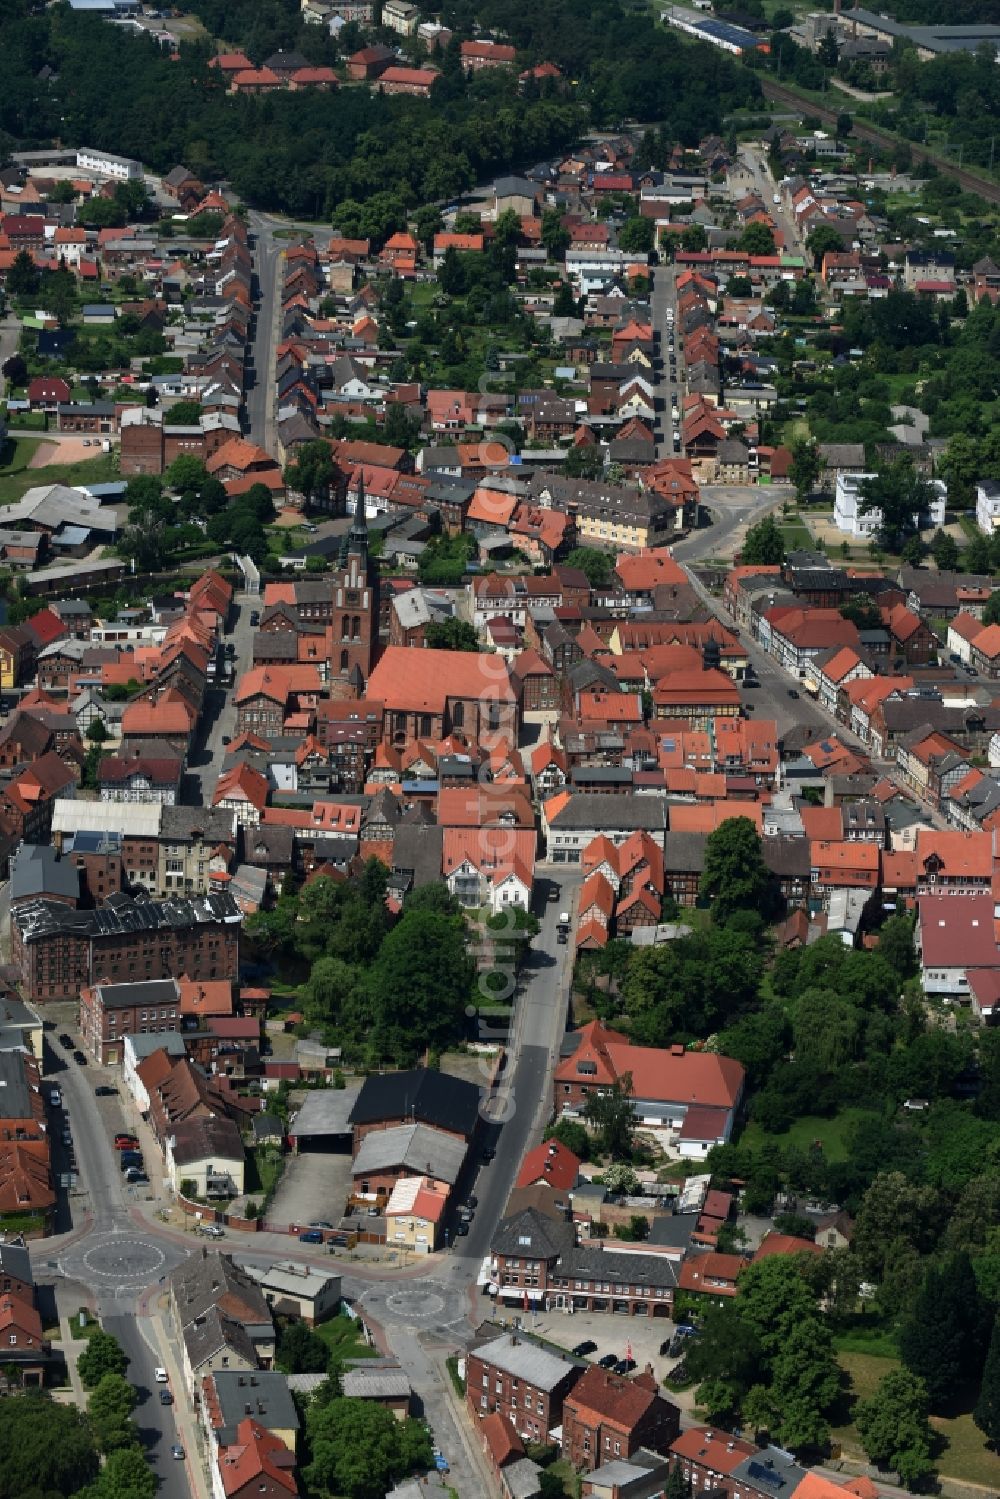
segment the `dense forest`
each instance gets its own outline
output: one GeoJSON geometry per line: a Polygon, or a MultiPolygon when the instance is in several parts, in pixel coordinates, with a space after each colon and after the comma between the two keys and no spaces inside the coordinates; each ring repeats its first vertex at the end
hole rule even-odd
{"type": "MultiPolygon", "coordinates": [[[[408,207],[453,196],[482,177],[538,161],[578,139],[586,126],[615,126],[626,118],[665,121],[672,137],[690,145],[719,126],[727,109],[757,97],[756,80],[712,47],[683,44],[647,16],[627,16],[620,6],[556,0],[530,8],[530,25],[498,14],[528,61],[554,59],[577,85],[570,93],[519,93],[517,75],[504,70],[465,79],[453,48],[430,101],[382,97],[364,88],[345,87],[335,94],[299,91],[268,98],[230,98],[208,64],[214,44],[184,44],[175,59],[150,40],[58,4],[41,15],[27,14],[27,0],[0,0],[5,49],[5,84],[0,96],[0,153],[58,139],[135,156],[160,171],[181,162],[207,180],[227,179],[247,202],[266,209],[328,219],[343,198],[364,202],[379,193],[394,193],[408,207]],[[46,64],[58,75],[47,83],[37,76],[46,64]]],[[[295,0],[251,0],[237,12],[215,0],[194,0],[193,8],[228,44],[243,46],[257,64],[275,48],[293,45],[315,62],[336,62],[335,44],[317,28],[302,25],[295,0]]]]}

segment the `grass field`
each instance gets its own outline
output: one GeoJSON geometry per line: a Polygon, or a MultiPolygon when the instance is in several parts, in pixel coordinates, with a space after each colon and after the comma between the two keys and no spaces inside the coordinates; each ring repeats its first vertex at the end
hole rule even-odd
{"type": "Polygon", "coordinates": [[[829,1119],[809,1116],[797,1120],[786,1133],[776,1135],[768,1134],[752,1121],[740,1137],[740,1144],[757,1151],[768,1141],[783,1147],[807,1149],[815,1142],[819,1142],[828,1161],[846,1160],[848,1152],[845,1142],[845,1135],[850,1126],[872,1112],[856,1107],[846,1109],[829,1119]]]}
{"type": "MultiPolygon", "coordinates": [[[[987,1449],[985,1437],[974,1424],[970,1412],[950,1418],[931,1417],[931,1425],[940,1436],[943,1446],[934,1458],[940,1477],[984,1485],[994,1492],[997,1485],[998,1462],[996,1454],[987,1449]]],[[[838,1340],[838,1359],[850,1379],[850,1396],[844,1422],[831,1430],[832,1440],[840,1445],[845,1456],[865,1459],[857,1431],[848,1411],[855,1401],[869,1398],[882,1378],[898,1364],[898,1360],[871,1352],[842,1351],[838,1340]]]]}
{"type": "Polygon", "coordinates": [[[369,1346],[365,1341],[355,1321],[346,1315],[339,1315],[317,1325],[314,1330],[323,1340],[331,1351],[335,1351],[339,1357],[345,1360],[357,1358],[361,1359],[378,1357],[378,1350],[369,1346]]]}
{"type": "Polygon", "coordinates": [[[777,516],[777,523],[787,550],[810,549],[814,546],[814,539],[808,527],[802,519],[796,516],[783,517],[777,516]]]}
{"type": "Polygon", "coordinates": [[[99,453],[92,458],[69,464],[53,464],[33,469],[28,466],[35,451],[44,438],[30,438],[18,437],[13,444],[14,450],[0,470],[0,504],[13,504],[30,488],[41,485],[57,484],[73,485],[82,483],[111,481],[118,477],[113,454],[99,453]]]}

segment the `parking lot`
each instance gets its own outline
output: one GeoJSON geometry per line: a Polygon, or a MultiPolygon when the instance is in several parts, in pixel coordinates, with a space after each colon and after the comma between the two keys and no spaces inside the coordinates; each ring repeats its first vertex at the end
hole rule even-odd
{"type": "Polygon", "coordinates": [[[307,1152],[288,1156],[283,1174],[267,1212],[268,1221],[277,1225],[294,1224],[306,1225],[314,1220],[339,1224],[351,1185],[351,1157],[349,1152],[307,1152]]]}
{"type": "Polygon", "coordinates": [[[544,1338],[568,1352],[585,1341],[593,1341],[597,1346],[596,1350],[585,1355],[588,1361],[596,1363],[605,1355],[614,1354],[619,1358],[626,1357],[627,1345],[631,1344],[631,1355],[640,1371],[650,1363],[658,1380],[662,1380],[677,1360],[660,1353],[660,1348],[674,1336],[675,1326],[670,1319],[617,1316],[601,1313],[576,1312],[570,1315],[559,1311],[523,1312],[512,1306],[497,1306],[492,1310],[500,1326],[514,1327],[517,1321],[526,1333],[544,1338]]]}

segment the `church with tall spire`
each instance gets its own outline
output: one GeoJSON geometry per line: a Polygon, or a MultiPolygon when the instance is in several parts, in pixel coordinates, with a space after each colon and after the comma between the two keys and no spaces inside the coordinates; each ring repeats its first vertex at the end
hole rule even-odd
{"type": "Polygon", "coordinates": [[[333,597],[331,655],[331,684],[342,684],[342,693],[363,694],[378,653],[380,620],[379,574],[377,565],[370,557],[363,475],[360,476],[353,521],[342,542],[337,568],[332,578],[333,597]]]}

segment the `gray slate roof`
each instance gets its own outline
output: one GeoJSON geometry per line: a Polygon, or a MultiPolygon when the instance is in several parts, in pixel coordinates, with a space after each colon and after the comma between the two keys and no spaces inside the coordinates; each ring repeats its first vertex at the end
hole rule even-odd
{"type": "Polygon", "coordinates": [[[409,1124],[370,1132],[362,1140],[352,1167],[354,1176],[386,1170],[401,1166],[416,1174],[423,1173],[453,1185],[460,1174],[467,1150],[465,1141],[423,1124],[409,1124]]]}

